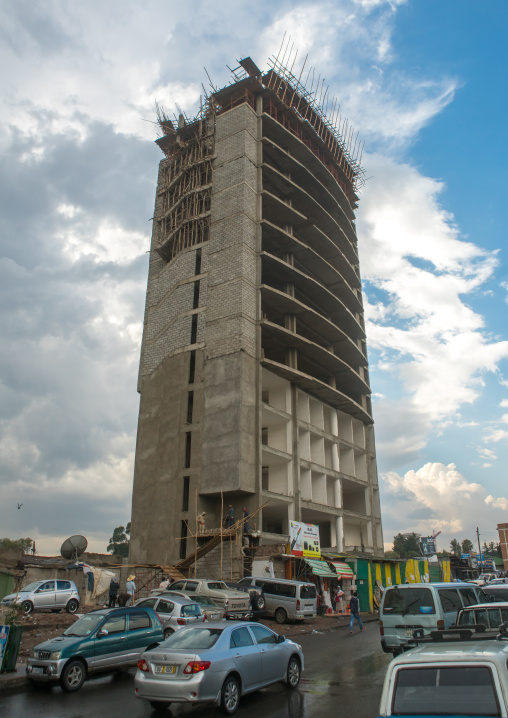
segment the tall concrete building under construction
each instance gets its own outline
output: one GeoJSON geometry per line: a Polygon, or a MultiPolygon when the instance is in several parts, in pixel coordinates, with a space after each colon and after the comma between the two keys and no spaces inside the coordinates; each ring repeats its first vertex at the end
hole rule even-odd
{"type": "Polygon", "coordinates": [[[310,90],[276,59],[265,74],[248,58],[240,62],[229,85],[207,96],[196,119],[172,121],[160,112],[162,158],[156,196],[139,378],[140,405],[133,493],[131,562],[173,564],[193,551],[197,514],[206,511],[207,526],[220,526],[222,506],[233,505],[237,519],[244,505],[251,512],[266,504],[253,520],[262,543],[287,541],[291,519],[319,525],[321,545],[337,552],[360,551],[380,556],[383,545],[355,218],[362,172],[348,126],[338,126],[336,105],[326,114],[318,86],[310,90]]]}

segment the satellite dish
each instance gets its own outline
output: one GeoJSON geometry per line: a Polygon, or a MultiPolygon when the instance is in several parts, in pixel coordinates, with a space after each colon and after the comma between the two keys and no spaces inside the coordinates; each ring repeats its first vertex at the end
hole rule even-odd
{"type": "Polygon", "coordinates": [[[65,540],[62,545],[60,551],[63,558],[70,560],[75,560],[87,549],[87,539],[81,535],[74,535],[65,540]]]}

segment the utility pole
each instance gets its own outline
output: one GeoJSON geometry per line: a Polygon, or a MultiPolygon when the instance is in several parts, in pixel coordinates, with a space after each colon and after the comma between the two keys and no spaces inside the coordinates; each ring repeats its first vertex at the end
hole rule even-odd
{"type": "Polygon", "coordinates": [[[479,528],[477,526],[476,533],[477,533],[478,549],[479,553],[478,554],[478,560],[481,567],[482,564],[481,558],[481,554],[480,539],[479,528]]]}

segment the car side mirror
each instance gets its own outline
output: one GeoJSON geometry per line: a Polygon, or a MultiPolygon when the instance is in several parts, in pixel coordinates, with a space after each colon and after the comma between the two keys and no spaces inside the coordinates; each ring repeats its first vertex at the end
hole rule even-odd
{"type": "Polygon", "coordinates": [[[99,638],[105,636],[109,635],[109,631],[107,629],[103,628],[98,632],[98,636],[99,638]]]}
{"type": "Polygon", "coordinates": [[[278,638],[278,643],[281,643],[285,642],[286,639],[284,635],[279,635],[278,638]]]}
{"type": "Polygon", "coordinates": [[[37,594],[42,592],[42,590],[43,589],[40,588],[36,589],[35,593],[37,593],[37,594]]]}

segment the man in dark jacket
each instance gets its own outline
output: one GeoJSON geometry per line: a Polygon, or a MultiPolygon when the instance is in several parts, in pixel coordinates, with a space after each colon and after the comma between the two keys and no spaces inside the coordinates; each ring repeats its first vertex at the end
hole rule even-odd
{"type": "Polygon", "coordinates": [[[117,598],[119,590],[119,584],[115,575],[110,582],[109,593],[109,608],[115,608],[117,598]]]}
{"type": "Polygon", "coordinates": [[[361,620],[360,613],[359,600],[356,592],[353,592],[350,601],[350,616],[351,614],[350,623],[350,633],[353,633],[354,622],[355,618],[358,622],[361,631],[366,630],[361,620]]]}

